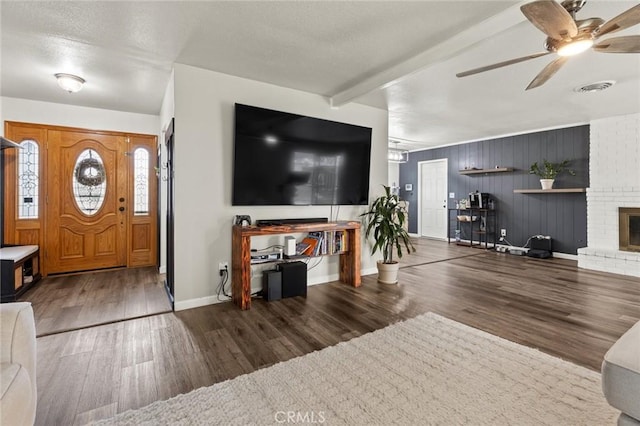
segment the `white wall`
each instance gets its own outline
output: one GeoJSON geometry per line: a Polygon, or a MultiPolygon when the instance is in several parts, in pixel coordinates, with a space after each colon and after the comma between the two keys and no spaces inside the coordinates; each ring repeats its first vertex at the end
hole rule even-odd
{"type": "Polygon", "coordinates": [[[12,121],[73,127],[96,130],[106,130],[133,133],[149,134],[158,135],[160,127],[159,117],[155,115],[140,114],[109,110],[30,100],[15,98],[1,97],[0,119],[3,123],[7,121],[12,121]]]}
{"type": "MultiPolygon", "coordinates": [[[[218,262],[227,260],[231,265],[231,237],[232,217],[237,214],[249,214],[254,219],[309,217],[330,217],[330,206],[301,207],[297,206],[235,207],[231,205],[233,148],[233,114],[235,102],[365,126],[373,128],[373,135],[370,186],[370,194],[379,194],[382,189],[380,185],[388,182],[387,155],[388,119],[386,111],[356,104],[352,104],[336,109],[331,109],[325,97],[179,64],[175,64],[175,183],[176,187],[175,238],[175,306],[178,310],[217,302],[215,295],[219,281],[218,262]]],[[[320,265],[309,272],[309,283],[327,282],[338,278],[338,256],[325,257],[320,265]]],[[[341,206],[339,220],[356,219],[365,206],[341,206]]],[[[362,267],[365,272],[375,272],[375,260],[371,259],[368,246],[363,246],[362,267]]],[[[283,241],[284,236],[254,239],[254,248],[283,241]]],[[[260,289],[259,272],[252,281],[252,290],[260,289]]]]}
{"type": "MultiPolygon", "coordinates": [[[[175,81],[174,83],[175,74],[173,70],[172,71],[164,95],[160,113],[160,121],[162,128],[163,133],[164,133],[175,113],[175,81]]],[[[165,141],[163,139],[162,143],[165,141]]]]}
{"type": "Polygon", "coordinates": [[[587,190],[587,233],[588,247],[578,249],[578,263],[580,267],[640,277],[640,253],[619,251],[618,207],[640,207],[640,113],[595,120],[590,123],[590,186],[587,190]]]}
{"type": "Polygon", "coordinates": [[[400,185],[399,178],[399,169],[400,163],[388,162],[388,180],[387,185],[393,188],[395,185],[396,187],[400,185]]]}

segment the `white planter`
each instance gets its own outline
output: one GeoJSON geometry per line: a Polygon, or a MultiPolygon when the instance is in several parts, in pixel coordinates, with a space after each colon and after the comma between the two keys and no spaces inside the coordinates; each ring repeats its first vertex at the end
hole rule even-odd
{"type": "Polygon", "coordinates": [[[379,261],[377,262],[378,274],[378,282],[385,284],[398,284],[398,279],[397,279],[399,267],[399,263],[397,262],[390,264],[379,261]]]}
{"type": "Polygon", "coordinates": [[[554,179],[540,179],[540,182],[543,190],[547,190],[552,189],[554,181],[554,179]]]}

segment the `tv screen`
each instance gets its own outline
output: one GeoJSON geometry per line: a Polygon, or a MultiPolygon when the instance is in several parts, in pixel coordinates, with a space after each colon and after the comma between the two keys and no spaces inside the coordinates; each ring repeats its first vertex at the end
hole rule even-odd
{"type": "Polygon", "coordinates": [[[235,120],[232,204],[237,206],[258,205],[364,205],[368,203],[371,141],[371,128],[331,121],[240,104],[235,104],[235,120]]]}

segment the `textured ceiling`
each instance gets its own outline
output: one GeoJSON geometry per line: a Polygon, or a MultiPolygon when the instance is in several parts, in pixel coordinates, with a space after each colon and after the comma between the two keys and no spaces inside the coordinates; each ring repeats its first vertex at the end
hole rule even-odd
{"type": "MultiPolygon", "coordinates": [[[[515,2],[502,1],[342,2],[325,1],[281,2],[34,2],[0,2],[2,48],[1,95],[5,96],[151,114],[158,114],[173,62],[181,63],[323,95],[336,105],[354,101],[390,110],[390,137],[408,140],[407,147],[416,148],[583,122],[596,118],[640,111],[640,55],[611,55],[590,52],[573,60],[542,88],[523,92],[530,79],[550,60],[546,57],[458,80],[454,73],[486,64],[541,51],[544,36],[521,15],[515,2]],[[57,72],[77,73],[88,81],[83,91],[67,95],[56,86],[53,74],[57,72]],[[584,95],[571,92],[576,85],[604,79],[618,80],[618,84],[606,92],[584,95]]],[[[600,16],[607,20],[637,3],[614,1],[589,1],[578,17],[600,16]]],[[[637,27],[619,34],[639,34],[637,27]]]]}

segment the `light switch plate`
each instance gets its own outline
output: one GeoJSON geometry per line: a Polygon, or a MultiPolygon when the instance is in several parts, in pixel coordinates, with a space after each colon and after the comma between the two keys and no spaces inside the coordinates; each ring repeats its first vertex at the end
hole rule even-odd
{"type": "Polygon", "coordinates": [[[454,192],[450,192],[449,194],[449,198],[451,199],[455,199],[455,194],[454,192]]]}

